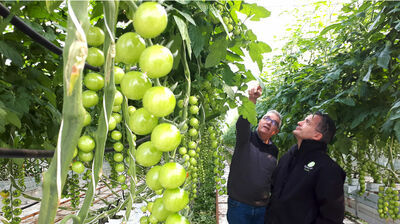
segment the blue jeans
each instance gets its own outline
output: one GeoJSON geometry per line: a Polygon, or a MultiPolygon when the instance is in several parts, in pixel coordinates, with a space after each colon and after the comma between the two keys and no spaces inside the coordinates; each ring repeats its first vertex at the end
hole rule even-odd
{"type": "Polygon", "coordinates": [[[265,206],[260,207],[252,206],[236,201],[229,197],[228,200],[228,206],[227,217],[229,224],[264,224],[264,218],[266,210],[265,206]]]}

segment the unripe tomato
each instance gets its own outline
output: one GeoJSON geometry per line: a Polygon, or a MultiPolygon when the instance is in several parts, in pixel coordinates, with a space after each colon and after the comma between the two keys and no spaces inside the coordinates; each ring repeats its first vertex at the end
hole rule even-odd
{"type": "Polygon", "coordinates": [[[154,45],[145,49],[142,53],[139,60],[139,65],[143,72],[150,78],[159,78],[167,75],[171,71],[173,64],[173,56],[169,49],[163,46],[159,45],[154,45]]]}
{"type": "Polygon", "coordinates": [[[193,137],[197,137],[198,133],[196,129],[192,128],[190,129],[189,130],[189,136],[193,137]]]}
{"type": "Polygon", "coordinates": [[[175,214],[172,214],[168,216],[166,221],[165,224],[190,224],[189,220],[183,216],[177,213],[173,213],[175,214]]]}
{"type": "Polygon", "coordinates": [[[139,146],[137,149],[136,154],[136,162],[140,165],[145,167],[149,167],[154,165],[160,162],[162,156],[162,152],[157,150],[152,144],[151,141],[147,141],[139,146]]]}
{"type": "Polygon", "coordinates": [[[184,101],[182,99],[178,101],[177,105],[179,108],[183,108],[184,105],[184,101]]]}
{"type": "Polygon", "coordinates": [[[84,78],[84,80],[83,81],[85,86],[90,90],[97,91],[103,88],[104,86],[104,79],[102,75],[95,73],[88,73],[84,78]]]}
{"type": "Polygon", "coordinates": [[[167,189],[173,189],[178,187],[182,185],[184,182],[186,178],[186,171],[184,167],[178,163],[172,162],[168,163],[167,163],[162,166],[159,172],[159,181],[162,186],[167,189]]]}
{"type": "Polygon", "coordinates": [[[121,92],[117,90],[115,92],[114,98],[114,102],[113,106],[121,105],[123,101],[123,96],[121,92]]]}
{"type": "Polygon", "coordinates": [[[137,109],[133,106],[128,106],[129,117],[130,116],[134,115],[133,114],[136,110],[137,109]]]}
{"type": "Polygon", "coordinates": [[[192,141],[191,140],[188,144],[188,147],[191,149],[195,149],[197,146],[196,142],[192,141]]]}
{"type": "Polygon", "coordinates": [[[152,212],[152,208],[154,204],[154,202],[148,202],[147,206],[146,206],[148,211],[151,213],[152,212]]]}
{"type": "Polygon", "coordinates": [[[96,92],[91,90],[87,90],[82,93],[82,103],[85,108],[88,108],[97,105],[99,98],[96,92]]]}
{"type": "Polygon", "coordinates": [[[93,138],[87,135],[83,135],[85,136],[81,136],[78,141],[78,147],[81,151],[86,152],[92,152],[95,147],[95,142],[93,138]]]}
{"type": "Polygon", "coordinates": [[[178,128],[174,125],[167,123],[163,123],[158,125],[153,129],[151,136],[151,141],[153,146],[158,150],[164,152],[166,152],[174,150],[178,147],[181,141],[181,134],[178,128]]]}
{"type": "Polygon", "coordinates": [[[197,164],[197,160],[195,158],[191,157],[189,160],[189,163],[193,165],[196,165],[197,164]]]}
{"type": "Polygon", "coordinates": [[[102,29],[98,27],[90,27],[87,34],[86,33],[86,37],[88,45],[93,46],[99,46],[103,44],[105,37],[104,33],[102,29]]]}
{"type": "Polygon", "coordinates": [[[114,67],[114,78],[115,84],[120,84],[125,74],[124,70],[122,68],[115,66],[114,67]]]}
{"type": "Polygon", "coordinates": [[[225,16],[223,18],[224,23],[227,24],[229,23],[229,18],[225,16]]]}
{"type": "Polygon", "coordinates": [[[126,64],[133,64],[137,63],[142,52],[145,48],[145,43],[143,39],[136,33],[132,32],[128,32],[119,37],[119,38],[116,43],[116,58],[115,58],[117,62],[122,62],[126,64]]]}
{"type": "Polygon", "coordinates": [[[124,164],[122,163],[117,163],[114,168],[116,172],[123,172],[125,169],[124,164]]]}
{"type": "Polygon", "coordinates": [[[189,103],[192,105],[197,105],[198,101],[198,100],[196,96],[190,96],[189,99],[189,103]]]}
{"type": "Polygon", "coordinates": [[[189,123],[192,127],[197,128],[198,128],[199,124],[199,122],[197,118],[193,117],[189,120],[189,123]]]}
{"type": "Polygon", "coordinates": [[[117,113],[112,113],[112,115],[110,116],[114,117],[114,118],[116,121],[116,123],[120,123],[122,121],[122,117],[121,114],[117,113]]]}
{"type": "Polygon", "coordinates": [[[151,133],[154,128],[158,123],[158,118],[151,114],[145,109],[144,108],[140,108],[133,113],[133,116],[130,117],[129,122],[129,126],[132,131],[136,134],[141,135],[146,135],[150,133],[151,133]]]}
{"type": "Polygon", "coordinates": [[[154,166],[147,172],[146,177],[146,183],[148,187],[154,191],[156,191],[162,189],[162,187],[159,181],[159,172],[161,168],[161,166],[154,166]]]}
{"type": "Polygon", "coordinates": [[[163,203],[165,207],[168,211],[175,212],[177,212],[185,208],[189,201],[189,196],[188,192],[182,189],[177,188],[173,189],[166,189],[163,195],[163,203]]]}
{"type": "Polygon", "coordinates": [[[128,185],[126,184],[122,184],[121,187],[122,190],[124,190],[128,189],[128,185]]]}
{"type": "Polygon", "coordinates": [[[146,75],[140,72],[134,71],[132,71],[125,74],[120,84],[122,93],[129,99],[135,100],[139,100],[142,99],[146,91],[151,88],[152,84],[150,80],[146,75]]]}
{"type": "Polygon", "coordinates": [[[123,151],[124,147],[122,143],[121,142],[117,142],[113,144],[113,148],[116,152],[120,152],[123,151]]]}
{"type": "Polygon", "coordinates": [[[91,122],[91,117],[90,112],[89,114],[86,110],[85,112],[84,122],[83,125],[85,126],[89,125],[91,122]]]}
{"type": "Polygon", "coordinates": [[[124,158],[122,154],[120,153],[114,153],[113,158],[115,162],[122,162],[124,158]]]}
{"type": "Polygon", "coordinates": [[[114,130],[113,132],[112,130],[111,137],[112,139],[118,141],[122,138],[122,133],[120,131],[116,130],[114,130]]]}
{"type": "Polygon", "coordinates": [[[152,214],[148,217],[150,218],[148,219],[150,224],[157,224],[158,223],[158,219],[152,214]]]}
{"type": "Polygon", "coordinates": [[[157,117],[163,117],[168,115],[173,112],[174,109],[176,104],[176,100],[174,95],[172,91],[169,89],[165,87],[161,86],[157,86],[151,88],[147,90],[143,97],[143,107],[152,114],[157,117]]]}
{"type": "Polygon", "coordinates": [[[198,114],[199,109],[198,106],[194,105],[190,106],[189,110],[191,114],[195,114],[194,115],[198,114]]]}
{"type": "Polygon", "coordinates": [[[140,224],[148,224],[149,222],[149,218],[146,216],[142,216],[139,221],[140,221],[140,224]]]}
{"type": "Polygon", "coordinates": [[[228,24],[227,27],[228,31],[231,32],[232,32],[234,28],[232,24],[228,24]]]}
{"type": "Polygon", "coordinates": [[[180,147],[179,150],[179,154],[184,155],[187,153],[187,149],[184,147],[180,147]]]}
{"type": "Polygon", "coordinates": [[[74,149],[73,158],[75,158],[78,154],[78,149],[75,147],[74,149]]]}
{"type": "Polygon", "coordinates": [[[211,147],[215,149],[216,148],[218,147],[218,141],[214,140],[213,140],[211,144],[211,147]]]}
{"type": "Polygon", "coordinates": [[[153,215],[156,219],[156,220],[161,222],[166,220],[169,215],[173,213],[169,211],[165,208],[162,198],[157,198],[154,202],[154,203],[152,207],[152,215],[150,215],[150,219],[153,215]]]}
{"type": "Polygon", "coordinates": [[[21,199],[17,198],[12,201],[12,205],[15,207],[17,207],[21,205],[21,199]]]}
{"type": "Polygon", "coordinates": [[[123,175],[119,175],[117,178],[117,182],[121,183],[125,183],[126,177],[123,175]]]}
{"type": "Polygon", "coordinates": [[[121,111],[121,105],[115,105],[117,106],[113,106],[112,110],[113,112],[117,112],[121,111]]]}
{"type": "Polygon", "coordinates": [[[83,173],[83,172],[85,168],[82,162],[78,161],[75,161],[72,165],[72,171],[73,171],[79,174],[83,173]]]}
{"type": "Polygon", "coordinates": [[[110,116],[109,123],[109,131],[114,130],[116,127],[117,123],[114,117],[112,116],[110,116]]]}
{"type": "Polygon", "coordinates": [[[98,67],[102,66],[104,63],[104,56],[103,52],[99,49],[94,47],[92,47],[88,49],[88,55],[86,59],[86,60],[88,64],[93,66],[98,67]]]}
{"type": "Polygon", "coordinates": [[[134,28],[137,33],[144,38],[152,38],[156,37],[162,33],[165,29],[167,25],[168,20],[166,11],[163,6],[155,2],[144,2],[139,6],[134,15],[133,22],[134,28]]]}
{"type": "Polygon", "coordinates": [[[188,154],[190,157],[194,157],[196,155],[196,151],[194,150],[189,150],[188,154]]]}
{"type": "Polygon", "coordinates": [[[88,162],[92,161],[93,157],[94,156],[92,150],[91,152],[87,152],[79,151],[78,156],[80,161],[84,162],[88,162]]]}

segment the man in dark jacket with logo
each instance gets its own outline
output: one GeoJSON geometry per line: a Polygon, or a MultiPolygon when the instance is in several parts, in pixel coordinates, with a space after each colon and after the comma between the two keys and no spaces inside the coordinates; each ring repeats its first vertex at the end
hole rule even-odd
{"type": "MultiPolygon", "coordinates": [[[[259,123],[256,131],[252,132],[250,128],[250,123],[242,117],[239,117],[236,126],[236,144],[232,159],[228,181],[228,206],[227,219],[230,224],[263,224],[265,211],[270,192],[271,178],[273,171],[277,164],[278,149],[272,142],[270,138],[278,132],[281,122],[281,115],[276,111],[272,110],[265,114],[259,123]]],[[[254,103],[256,103],[257,98],[261,96],[261,87],[259,87],[249,90],[249,99],[254,103]]]]}
{"type": "Polygon", "coordinates": [[[327,144],[333,139],[335,132],[335,125],[328,115],[319,112],[309,115],[302,121],[298,122],[298,125],[293,132],[298,142],[280,159],[277,167],[273,175],[272,192],[271,200],[267,208],[265,223],[270,224],[339,224],[343,223],[344,215],[344,197],[343,186],[345,178],[345,172],[327,154],[327,144]]]}

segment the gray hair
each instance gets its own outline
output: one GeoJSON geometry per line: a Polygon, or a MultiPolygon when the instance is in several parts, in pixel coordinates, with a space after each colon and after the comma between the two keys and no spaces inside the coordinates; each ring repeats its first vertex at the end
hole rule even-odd
{"type": "Polygon", "coordinates": [[[282,115],[276,110],[269,110],[264,116],[269,113],[272,113],[279,117],[279,128],[278,126],[279,130],[282,124],[282,115]]]}

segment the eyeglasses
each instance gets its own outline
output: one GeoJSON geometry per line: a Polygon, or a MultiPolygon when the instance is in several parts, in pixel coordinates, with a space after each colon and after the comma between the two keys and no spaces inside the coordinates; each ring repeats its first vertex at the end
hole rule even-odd
{"type": "Polygon", "coordinates": [[[271,124],[277,127],[279,127],[279,123],[275,120],[272,119],[268,116],[263,116],[263,118],[262,119],[268,122],[269,122],[273,123],[271,124]]]}

